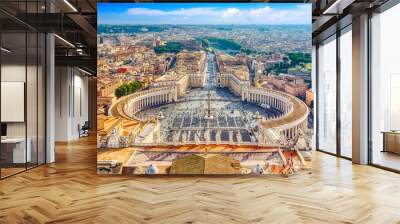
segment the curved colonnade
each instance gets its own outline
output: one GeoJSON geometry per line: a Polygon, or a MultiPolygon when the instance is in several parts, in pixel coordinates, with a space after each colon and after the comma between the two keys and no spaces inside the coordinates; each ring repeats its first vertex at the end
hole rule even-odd
{"type": "Polygon", "coordinates": [[[274,90],[259,88],[254,88],[252,87],[248,90],[243,92],[242,99],[254,103],[263,104],[267,104],[274,108],[278,109],[283,112],[281,116],[275,118],[265,119],[260,122],[260,128],[269,129],[273,128],[277,130],[282,134],[289,138],[295,138],[299,133],[299,129],[307,129],[307,121],[309,110],[305,103],[296,97],[286,93],[274,90]]]}
{"type": "Polygon", "coordinates": [[[166,104],[171,103],[177,101],[176,89],[168,87],[163,87],[159,88],[152,88],[147,90],[141,91],[135,93],[121,98],[111,106],[110,110],[113,116],[119,116],[129,120],[133,119],[135,120],[144,121],[136,116],[136,114],[141,111],[149,108],[154,106],[166,104]]]}
{"type": "MultiPolygon", "coordinates": [[[[300,99],[283,92],[274,90],[251,87],[242,89],[242,101],[245,101],[258,104],[266,104],[283,112],[281,116],[267,119],[261,119],[259,122],[260,137],[265,139],[259,139],[260,143],[267,142],[265,133],[267,129],[274,129],[288,138],[295,138],[299,133],[299,129],[307,129],[307,119],[309,111],[307,106],[300,99]]],[[[158,88],[152,88],[148,90],[140,91],[130,95],[120,98],[117,102],[113,104],[110,110],[113,116],[118,116],[132,120],[132,119],[142,121],[142,120],[135,115],[141,111],[156,106],[176,102],[177,100],[177,92],[176,88],[166,87],[162,87],[158,88]]]]}

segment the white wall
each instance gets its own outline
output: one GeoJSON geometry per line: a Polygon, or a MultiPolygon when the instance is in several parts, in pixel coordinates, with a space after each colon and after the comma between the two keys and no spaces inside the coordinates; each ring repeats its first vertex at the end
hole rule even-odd
{"type": "MultiPolygon", "coordinates": [[[[44,115],[44,83],[42,69],[39,65],[39,67],[29,65],[14,63],[7,64],[2,64],[1,69],[1,82],[24,82],[26,85],[26,108],[24,105],[21,112],[24,113],[26,109],[27,119],[22,122],[7,122],[7,138],[24,138],[25,134],[29,140],[32,158],[32,162],[36,162],[37,158],[39,163],[44,163],[45,144],[44,139],[45,132],[44,128],[45,124],[44,115]]],[[[8,113],[13,113],[12,108],[1,108],[2,111],[8,113]]],[[[1,97],[7,97],[6,95],[1,97]]]]}
{"type": "MultiPolygon", "coordinates": [[[[29,138],[29,129],[35,130],[35,137],[36,135],[36,124],[37,119],[36,108],[37,104],[36,89],[37,82],[36,77],[36,67],[32,66],[28,66],[17,64],[5,64],[0,68],[2,69],[1,76],[1,81],[8,82],[26,82],[25,78],[26,74],[26,68],[28,73],[27,94],[27,111],[28,133],[29,138]]],[[[7,133],[8,137],[25,137],[25,122],[7,122],[7,133]]],[[[7,108],[2,108],[2,110],[7,110],[7,108]]],[[[42,103],[38,106],[41,107],[42,103]]]]}
{"type": "MultiPolygon", "coordinates": [[[[5,64],[1,66],[1,81],[14,81],[25,82],[26,69],[25,64],[21,65],[17,64],[5,64]]],[[[23,122],[8,122],[7,125],[7,137],[25,137],[25,123],[23,122]]],[[[7,108],[1,108],[1,110],[7,110],[7,108]]]]}
{"type": "Polygon", "coordinates": [[[79,137],[78,129],[77,128],[78,124],[83,125],[85,121],[88,121],[88,78],[83,76],[80,72],[79,75],[74,74],[74,84],[73,82],[74,87],[74,91],[73,92],[74,96],[72,96],[74,101],[72,104],[74,105],[74,108],[72,108],[72,115],[71,126],[73,127],[71,131],[72,136],[75,138],[79,137]]]}
{"type": "Polygon", "coordinates": [[[69,67],[56,67],[55,75],[56,79],[55,84],[56,88],[55,95],[55,141],[67,141],[79,138],[78,125],[83,125],[88,119],[88,78],[84,76],[80,71],[75,68],[69,67]]]}

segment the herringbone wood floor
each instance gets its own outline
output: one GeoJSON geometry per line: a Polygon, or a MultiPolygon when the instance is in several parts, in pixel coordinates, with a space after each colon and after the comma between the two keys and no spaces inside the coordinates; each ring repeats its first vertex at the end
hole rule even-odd
{"type": "Polygon", "coordinates": [[[303,173],[287,178],[276,176],[248,177],[151,177],[98,176],[95,172],[96,149],[94,139],[88,139],[78,142],[57,145],[57,163],[43,166],[19,175],[0,181],[0,223],[174,223],[352,223],[400,223],[400,175],[381,170],[373,167],[353,165],[348,161],[320,153],[315,153],[312,172],[303,173]]]}

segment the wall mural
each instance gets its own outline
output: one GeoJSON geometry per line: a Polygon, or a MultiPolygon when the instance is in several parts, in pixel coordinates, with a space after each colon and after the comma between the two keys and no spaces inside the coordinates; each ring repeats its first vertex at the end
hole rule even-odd
{"type": "Polygon", "coordinates": [[[311,87],[311,4],[253,3],[129,3],[125,4],[99,3],[98,8],[98,83],[97,89],[98,119],[97,142],[98,146],[97,171],[101,174],[269,174],[291,175],[296,172],[309,169],[311,165],[311,138],[313,131],[313,94],[311,87]]]}

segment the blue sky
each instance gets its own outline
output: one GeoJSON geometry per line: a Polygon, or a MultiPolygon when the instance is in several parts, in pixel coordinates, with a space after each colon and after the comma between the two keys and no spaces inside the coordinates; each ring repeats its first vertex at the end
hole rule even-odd
{"type": "Polygon", "coordinates": [[[244,24],[311,24],[311,4],[287,3],[98,3],[98,24],[143,24],[147,25],[152,24],[244,24]]]}

